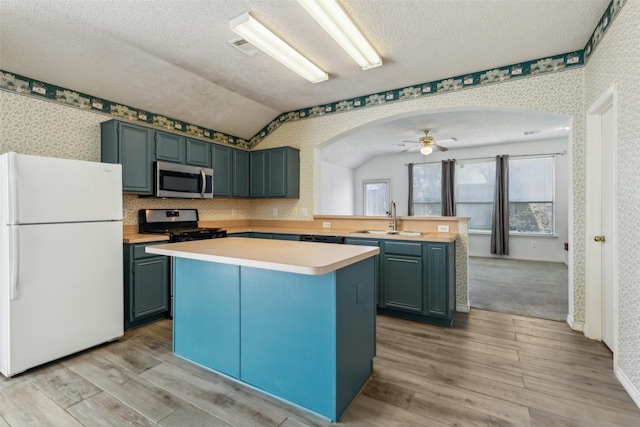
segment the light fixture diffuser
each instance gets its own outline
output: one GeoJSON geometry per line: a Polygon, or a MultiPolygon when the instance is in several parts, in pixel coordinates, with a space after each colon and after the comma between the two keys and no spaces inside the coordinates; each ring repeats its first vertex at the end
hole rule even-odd
{"type": "Polygon", "coordinates": [[[423,146],[420,150],[421,154],[426,155],[428,155],[432,153],[433,151],[432,147],[428,146],[423,146]]]}
{"type": "Polygon", "coordinates": [[[305,9],[364,70],[380,66],[382,65],[382,60],[375,50],[349,17],[336,0],[297,0],[305,9]]]}
{"type": "Polygon", "coordinates": [[[276,60],[312,83],[316,83],[328,80],[328,74],[315,65],[272,32],[247,12],[239,17],[235,18],[230,21],[230,29],[276,60]]]}

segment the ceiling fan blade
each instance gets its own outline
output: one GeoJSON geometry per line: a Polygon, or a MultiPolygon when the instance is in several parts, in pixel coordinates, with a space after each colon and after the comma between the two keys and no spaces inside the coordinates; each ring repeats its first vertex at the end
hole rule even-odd
{"type": "Polygon", "coordinates": [[[447,138],[445,139],[441,139],[434,142],[438,143],[444,143],[455,142],[458,140],[455,138],[447,138]]]}
{"type": "Polygon", "coordinates": [[[402,153],[418,149],[418,148],[422,148],[418,145],[411,147],[401,151],[402,153]]]}
{"type": "Polygon", "coordinates": [[[443,152],[448,151],[448,149],[444,147],[440,146],[439,145],[435,143],[431,143],[430,146],[438,150],[443,152]]]}

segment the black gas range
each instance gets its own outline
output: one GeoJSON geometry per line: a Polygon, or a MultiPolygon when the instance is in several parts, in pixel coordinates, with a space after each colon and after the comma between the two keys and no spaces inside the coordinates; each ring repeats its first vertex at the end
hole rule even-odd
{"type": "Polygon", "coordinates": [[[199,218],[197,209],[143,209],[139,211],[139,233],[168,234],[170,238],[169,243],[218,238],[226,237],[226,230],[219,228],[210,228],[198,227],[198,222],[199,218]]]}

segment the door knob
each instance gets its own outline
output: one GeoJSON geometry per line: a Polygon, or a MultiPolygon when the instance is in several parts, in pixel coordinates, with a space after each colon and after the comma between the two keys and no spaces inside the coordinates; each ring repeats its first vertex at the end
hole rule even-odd
{"type": "Polygon", "coordinates": [[[600,242],[604,243],[605,241],[605,236],[603,235],[599,235],[601,236],[596,235],[594,238],[594,241],[599,242],[600,242]]]}

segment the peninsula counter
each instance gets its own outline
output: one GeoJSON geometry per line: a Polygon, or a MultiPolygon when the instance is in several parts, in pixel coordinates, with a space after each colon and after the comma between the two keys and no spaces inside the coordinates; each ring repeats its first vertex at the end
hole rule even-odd
{"type": "Polygon", "coordinates": [[[353,400],[372,373],[372,360],[375,354],[375,309],[374,257],[380,252],[378,247],[240,238],[228,238],[148,246],[146,252],[174,257],[174,299],[173,350],[176,355],[334,421],[342,418],[353,400]]]}

